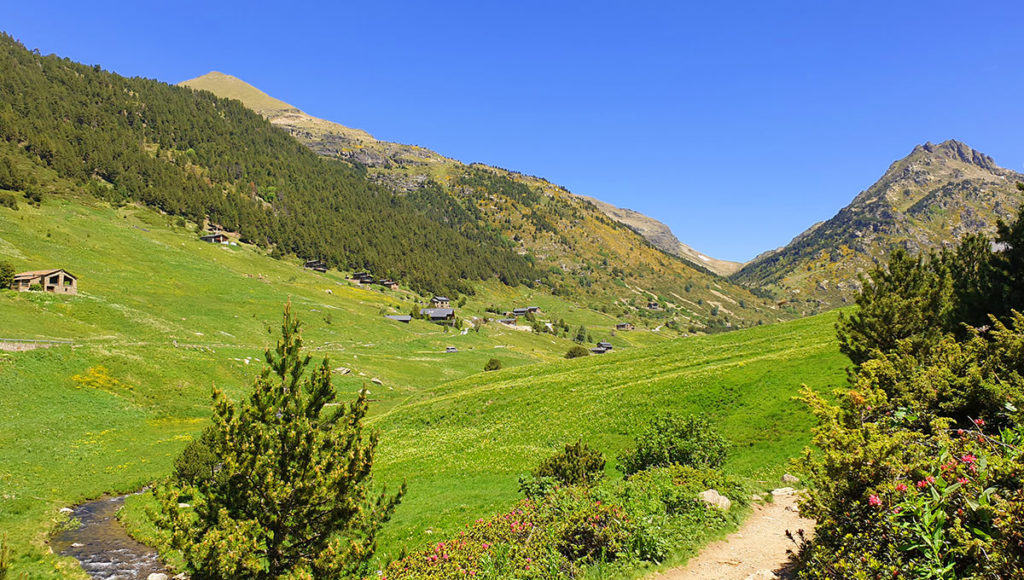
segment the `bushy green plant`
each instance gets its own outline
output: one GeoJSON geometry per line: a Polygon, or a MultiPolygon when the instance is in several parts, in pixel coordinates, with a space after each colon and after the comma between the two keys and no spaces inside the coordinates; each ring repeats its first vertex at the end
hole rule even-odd
{"type": "Polygon", "coordinates": [[[580,439],[574,443],[565,445],[564,450],[544,460],[531,474],[536,477],[550,477],[564,485],[579,485],[588,486],[594,484],[603,477],[606,461],[603,453],[589,446],[580,439]]]}
{"type": "Polygon", "coordinates": [[[15,269],[12,264],[6,261],[0,261],[0,289],[10,289],[15,275],[15,269]]]}
{"type": "Polygon", "coordinates": [[[180,481],[193,485],[201,481],[211,479],[216,476],[219,462],[212,449],[215,444],[215,434],[212,427],[206,427],[199,438],[193,439],[175,459],[173,477],[180,481]]]}
{"type": "Polygon", "coordinates": [[[29,286],[29,290],[35,292],[42,291],[43,289],[42,285],[38,283],[34,283],[29,286]]]}
{"type": "Polygon", "coordinates": [[[565,357],[567,359],[571,359],[583,357],[587,356],[591,353],[584,347],[577,345],[572,347],[566,352],[565,357]]]}
{"type": "Polygon", "coordinates": [[[336,393],[331,383],[331,369],[327,360],[307,375],[310,356],[302,354],[298,322],[291,317],[290,305],[285,307],[282,335],[274,351],[266,349],[266,366],[256,378],[249,399],[237,405],[219,391],[214,392],[214,417],[207,445],[221,465],[216,477],[197,477],[194,481],[172,480],[156,489],[161,509],[156,522],[170,532],[172,545],[180,550],[193,579],[246,578],[264,579],[281,578],[343,577],[363,573],[376,548],[376,535],[404,494],[404,488],[395,496],[372,493],[370,474],[378,436],[374,433],[365,433],[361,422],[367,411],[365,392],[349,405],[335,405],[336,393]]]}
{"type": "Polygon", "coordinates": [[[496,358],[492,358],[487,361],[484,367],[484,371],[490,371],[499,370],[502,368],[502,364],[500,360],[496,358]]]}
{"type": "Polygon", "coordinates": [[[716,468],[722,465],[726,457],[729,444],[715,429],[706,417],[693,415],[681,416],[667,414],[655,417],[635,439],[635,446],[619,455],[619,470],[628,475],[653,467],[665,467],[673,464],[716,468]]]}

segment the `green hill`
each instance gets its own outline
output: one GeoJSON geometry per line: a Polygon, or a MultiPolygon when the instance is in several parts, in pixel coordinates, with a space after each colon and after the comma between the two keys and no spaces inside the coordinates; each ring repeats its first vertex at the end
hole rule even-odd
{"type": "Polygon", "coordinates": [[[928,143],[915,147],[907,157],[892,164],[882,177],[829,220],[811,227],[783,248],[760,255],[730,277],[734,282],[775,292],[801,311],[810,312],[847,303],[860,291],[858,275],[867,273],[896,247],[902,247],[914,253],[953,247],[968,233],[994,234],[997,219],[1012,221],[1023,200],[1014,183],[1024,180],[1024,175],[998,166],[992,158],[958,141],[951,140],[936,144],[928,143]]]}
{"type": "Polygon", "coordinates": [[[560,295],[575,297],[652,327],[667,325],[695,331],[730,329],[792,318],[792,314],[711,272],[733,272],[739,265],[711,259],[681,244],[661,222],[572,193],[541,178],[482,164],[466,164],[424,148],[378,140],[364,132],[311,116],[293,106],[274,100],[258,89],[230,75],[210,73],[181,84],[240,101],[322,156],[364,165],[370,179],[410,199],[447,199],[453,208],[513,241],[517,252],[526,256],[545,275],[544,284],[560,295]],[[650,301],[660,303],[659,311],[646,309],[650,301]]]}
{"type": "Polygon", "coordinates": [[[51,193],[38,206],[20,203],[18,211],[0,206],[0,258],[22,270],[63,266],[79,277],[79,295],[71,297],[0,290],[1,338],[72,340],[74,345],[0,354],[0,409],[6,424],[0,435],[0,528],[9,533],[15,554],[14,571],[37,577],[72,574],[78,568],[45,552],[45,537],[59,508],[109,492],[134,490],[169,472],[172,459],[204,425],[212,383],[239,397],[259,367],[262,352],[279,322],[282,304],[290,299],[305,324],[305,341],[315,356],[330,356],[338,390],[351,396],[364,385],[371,389],[373,423],[383,430],[379,477],[384,481],[409,480],[411,492],[385,539],[388,552],[426,540],[425,529],[451,531],[471,516],[500,507],[515,495],[515,476],[537,457],[576,432],[610,451],[620,448],[637,422],[659,410],[705,409],[722,419],[726,433],[741,444],[733,464],[744,473],[775,467],[806,440],[807,415],[788,399],[802,381],[816,386],[843,379],[829,318],[818,318],[719,335],[666,341],[664,332],[612,332],[617,318],[551,294],[493,283],[482,286],[459,313],[467,319],[485,316],[490,305],[541,305],[542,317],[586,325],[596,340],[607,339],[617,346],[614,353],[570,362],[561,357],[573,342],[546,334],[516,331],[492,322],[463,334],[417,320],[407,325],[384,319],[382,313],[405,313],[422,299],[413,292],[370,289],[349,283],[340,273],[319,274],[302,269],[298,260],[274,260],[266,250],[249,244],[226,246],[199,242],[193,224],[177,225],[177,218],[134,205],[115,206],[77,192],[74,184],[38,168],[33,177],[51,193]],[[504,362],[504,371],[480,372],[492,356],[504,362]],[[444,354],[445,346],[458,346],[458,353],[444,354]]]}
{"type": "Polygon", "coordinates": [[[467,522],[497,511],[516,497],[517,478],[566,443],[580,437],[612,456],[626,447],[646,420],[661,412],[706,413],[735,445],[726,468],[745,476],[760,475],[776,482],[788,458],[796,455],[808,441],[813,419],[800,403],[792,400],[802,383],[820,389],[843,384],[846,360],[838,352],[834,336],[834,313],[807,319],[721,335],[673,340],[660,345],[583,359],[534,365],[468,377],[432,388],[415,400],[372,419],[383,430],[377,473],[384,481],[407,480],[410,491],[384,538],[384,552],[425,544],[434,534],[449,535],[467,522]]]}

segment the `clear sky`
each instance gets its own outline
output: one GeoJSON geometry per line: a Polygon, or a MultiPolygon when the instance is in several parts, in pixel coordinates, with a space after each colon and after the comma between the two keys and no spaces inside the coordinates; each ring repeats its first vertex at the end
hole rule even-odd
{"type": "Polygon", "coordinates": [[[1024,3],[1007,1],[783,1],[683,2],[430,1],[237,2],[1,1],[0,27],[28,46],[127,75],[175,83],[215,70],[232,74],[314,115],[368,131],[378,138],[425,146],[465,162],[478,161],[547,178],[576,192],[644,212],[667,223],[681,240],[712,256],[741,261],[785,243],[813,223],[830,217],[918,143],[956,138],[992,156],[1004,167],[1024,172],[1024,3]]]}

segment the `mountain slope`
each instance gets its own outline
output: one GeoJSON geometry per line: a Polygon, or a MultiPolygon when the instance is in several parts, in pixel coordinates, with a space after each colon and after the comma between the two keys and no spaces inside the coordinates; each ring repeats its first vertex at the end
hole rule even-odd
{"type": "Polygon", "coordinates": [[[639,212],[630,209],[620,208],[608,203],[586,196],[581,196],[590,201],[608,216],[630,227],[642,235],[656,247],[668,253],[681,257],[722,276],[728,276],[739,270],[744,264],[710,257],[681,242],[666,224],[639,212]]]}
{"type": "MultiPolygon", "coordinates": [[[[397,189],[407,191],[420,184],[425,177],[444,171],[443,166],[455,167],[462,164],[424,148],[376,140],[366,132],[311,116],[291,105],[273,98],[236,77],[214,71],[180,84],[199,90],[207,90],[221,97],[239,100],[277,125],[289,130],[294,136],[321,155],[352,160],[379,170],[375,174],[397,189]],[[421,171],[403,172],[387,171],[397,167],[419,167],[421,171]]],[[[711,258],[680,242],[666,224],[633,210],[619,208],[591,197],[581,195],[609,217],[632,228],[659,249],[723,276],[731,274],[740,268],[743,264],[711,258]]]]}
{"type": "Polygon", "coordinates": [[[262,111],[270,122],[289,131],[296,139],[321,155],[364,165],[370,179],[404,195],[415,203],[424,198],[450,204],[450,211],[484,224],[481,230],[493,230],[512,240],[518,253],[527,257],[546,276],[542,283],[558,295],[573,297],[594,307],[660,328],[665,324],[688,330],[714,330],[774,321],[793,316],[775,309],[775,305],[709,272],[706,262],[698,266],[658,249],[631,227],[611,218],[591,201],[537,177],[479,164],[464,164],[423,148],[379,141],[362,132],[306,115],[293,106],[282,104],[233,76],[212,73],[181,84],[223,96],[234,95],[253,110],[262,111]],[[647,309],[648,302],[658,302],[659,308],[647,309]]]}
{"type": "Polygon", "coordinates": [[[207,220],[239,234],[241,239],[275,250],[276,255],[294,254],[305,259],[321,259],[333,267],[370,270],[376,275],[394,278],[422,292],[472,292],[472,281],[498,278],[509,284],[526,284],[543,277],[505,237],[452,207],[446,196],[422,195],[414,202],[370,182],[362,168],[317,156],[238,102],[142,78],[128,78],[54,56],[39,56],[4,34],[0,37],[0,141],[17,144],[18,153],[86,187],[95,195],[114,203],[139,202],[199,223],[207,220]]]}
{"type": "Polygon", "coordinates": [[[783,248],[760,255],[731,276],[732,280],[748,286],[781,292],[787,300],[808,310],[848,302],[860,287],[857,277],[884,260],[893,248],[901,246],[915,253],[953,246],[968,233],[993,233],[996,221],[1012,219],[1022,200],[1015,183],[1024,180],[1024,175],[1000,167],[988,156],[954,139],[937,144],[927,143],[918,146],[905,158],[893,163],[879,181],[858,195],[832,218],[809,228],[783,248]]]}

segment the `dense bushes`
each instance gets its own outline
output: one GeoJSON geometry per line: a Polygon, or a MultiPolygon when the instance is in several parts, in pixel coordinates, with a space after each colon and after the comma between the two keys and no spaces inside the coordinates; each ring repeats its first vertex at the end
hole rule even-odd
{"type": "Polygon", "coordinates": [[[11,288],[15,274],[15,269],[8,261],[0,261],[0,290],[11,288]]]}
{"type": "Polygon", "coordinates": [[[850,379],[851,387],[834,403],[809,390],[803,396],[819,420],[812,444],[797,464],[813,481],[802,511],[818,521],[814,539],[802,546],[799,563],[801,578],[1024,578],[1024,464],[1024,319],[1019,288],[1023,277],[1024,223],[1019,219],[1012,227],[1000,223],[998,251],[981,236],[969,238],[958,250],[919,260],[896,251],[888,267],[876,269],[858,302],[859,312],[840,321],[838,330],[842,347],[856,365],[850,379]]]}
{"type": "Polygon", "coordinates": [[[484,367],[484,371],[490,371],[499,370],[502,368],[502,364],[500,360],[495,358],[490,358],[484,367]]]}
{"type": "Polygon", "coordinates": [[[570,359],[579,358],[587,356],[591,353],[583,346],[575,345],[568,350],[565,355],[565,358],[570,359]]]}
{"type": "Polygon", "coordinates": [[[563,485],[576,485],[589,486],[595,483],[604,476],[604,470],[606,462],[603,454],[580,440],[574,443],[565,445],[564,450],[544,460],[531,474],[535,477],[549,477],[563,485]]]}
{"type": "Polygon", "coordinates": [[[655,418],[635,439],[635,447],[624,452],[618,457],[620,471],[627,475],[652,467],[665,467],[673,464],[715,468],[720,467],[724,462],[729,443],[720,436],[707,419],[701,416],[687,416],[663,415],[655,418]]]}

